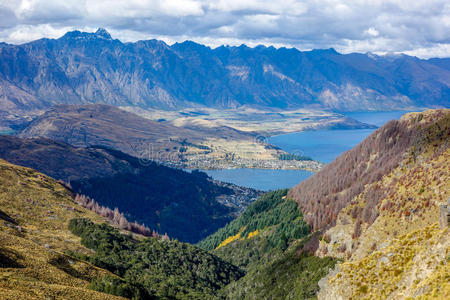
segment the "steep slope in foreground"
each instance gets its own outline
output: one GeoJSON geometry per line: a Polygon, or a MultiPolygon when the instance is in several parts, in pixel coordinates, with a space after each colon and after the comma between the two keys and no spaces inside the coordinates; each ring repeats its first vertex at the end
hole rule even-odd
{"type": "Polygon", "coordinates": [[[67,224],[70,219],[76,217],[86,217],[101,223],[102,219],[93,213],[74,204],[70,194],[67,190],[53,180],[33,170],[13,165],[0,160],[0,299],[43,299],[47,297],[54,298],[75,299],[103,299],[107,297],[116,298],[87,289],[91,280],[112,274],[91,264],[65,254],[68,250],[81,253],[90,254],[90,250],[80,245],[80,239],[71,233],[67,228],[67,224]]]}
{"type": "Polygon", "coordinates": [[[242,276],[242,271],[201,249],[180,242],[154,238],[144,238],[121,233],[105,223],[102,218],[74,203],[69,192],[54,180],[34,170],[13,165],[0,160],[0,299],[44,299],[48,298],[69,299],[120,299],[111,295],[106,295],[91,289],[120,295],[135,299],[177,299],[184,298],[213,299],[218,289],[242,276]]]}
{"type": "Polygon", "coordinates": [[[341,156],[309,180],[291,190],[290,195],[296,198],[309,223],[317,229],[326,229],[315,255],[329,255],[347,260],[337,266],[334,272],[321,281],[319,299],[379,298],[398,299],[435,296],[444,299],[450,296],[449,274],[450,235],[447,226],[439,229],[440,205],[446,204],[450,192],[450,110],[430,110],[422,113],[413,113],[403,116],[400,121],[391,122],[378,130],[359,145],[341,156]]]}
{"type": "Polygon", "coordinates": [[[151,162],[143,163],[136,158],[115,150],[96,147],[77,148],[62,142],[57,142],[47,139],[23,139],[11,136],[0,136],[0,157],[10,162],[32,168],[58,179],[70,182],[75,191],[93,198],[102,205],[113,209],[117,207],[127,215],[127,219],[144,223],[152,229],[183,241],[195,242],[213,232],[233,219],[242,206],[251,202],[259,193],[253,190],[211,181],[204,173],[198,172],[191,173],[167,167],[151,162]],[[231,206],[231,202],[237,203],[237,207],[231,206]]]}

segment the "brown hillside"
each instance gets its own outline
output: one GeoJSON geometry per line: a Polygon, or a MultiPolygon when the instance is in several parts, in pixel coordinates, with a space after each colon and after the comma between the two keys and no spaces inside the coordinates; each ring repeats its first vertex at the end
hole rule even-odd
{"type": "Polygon", "coordinates": [[[412,145],[403,155],[399,165],[376,181],[365,185],[363,191],[357,195],[339,212],[334,226],[330,226],[325,232],[315,255],[338,257],[345,260],[318,284],[321,288],[318,299],[450,299],[450,267],[449,263],[450,245],[450,232],[448,226],[439,226],[441,212],[440,207],[450,199],[450,178],[449,115],[448,111],[438,111],[427,111],[423,113],[414,113],[404,116],[401,121],[406,127],[416,127],[416,132],[412,145]]]}
{"type": "MultiPolygon", "coordinates": [[[[391,121],[376,131],[354,148],[344,153],[331,163],[326,166],[319,172],[290,190],[289,196],[295,199],[301,208],[307,221],[314,230],[335,224],[337,216],[342,209],[348,205],[353,198],[364,190],[364,186],[379,180],[398,166],[408,152],[413,150],[413,158],[422,153],[424,144],[436,143],[435,152],[444,151],[448,146],[448,141],[450,134],[450,109],[428,111],[404,117],[399,121],[391,121]]],[[[363,213],[364,219],[370,222],[374,221],[377,213],[371,204],[363,213]]]]}
{"type": "Polygon", "coordinates": [[[137,173],[140,166],[138,160],[130,157],[119,152],[97,147],[75,147],[63,142],[56,141],[46,138],[28,138],[26,139],[13,136],[4,135],[0,135],[0,158],[17,165],[29,167],[44,173],[56,179],[60,179],[68,182],[72,180],[76,180],[85,177],[101,177],[112,176],[122,172],[137,173]]]}
{"type": "Polygon", "coordinates": [[[63,142],[79,147],[94,146],[103,146],[119,150],[136,157],[152,158],[158,160],[179,160],[179,149],[183,144],[183,140],[193,144],[201,144],[208,138],[220,138],[238,140],[248,140],[253,141],[253,135],[230,128],[224,127],[209,128],[201,126],[186,128],[177,127],[164,122],[159,122],[147,119],[130,112],[112,106],[99,104],[91,105],[57,105],[33,121],[26,129],[21,132],[20,136],[25,138],[44,137],[63,142]]]}

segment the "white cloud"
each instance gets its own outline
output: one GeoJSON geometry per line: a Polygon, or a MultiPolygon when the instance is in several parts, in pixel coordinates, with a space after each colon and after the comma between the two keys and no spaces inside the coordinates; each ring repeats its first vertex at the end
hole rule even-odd
{"type": "Polygon", "coordinates": [[[373,37],[377,37],[379,34],[379,33],[375,28],[371,27],[365,31],[366,34],[373,37]]]}
{"type": "Polygon", "coordinates": [[[116,0],[0,0],[0,40],[15,43],[25,42],[42,37],[56,37],[71,29],[94,30],[98,27],[106,27],[114,37],[126,41],[151,38],[162,38],[169,43],[188,39],[214,46],[222,43],[235,44],[269,44],[287,46],[294,46],[300,49],[323,48],[333,47],[344,52],[402,52],[428,58],[430,52],[437,56],[450,56],[450,2],[446,0],[308,0],[301,1],[291,0],[280,1],[262,0],[116,0]]]}

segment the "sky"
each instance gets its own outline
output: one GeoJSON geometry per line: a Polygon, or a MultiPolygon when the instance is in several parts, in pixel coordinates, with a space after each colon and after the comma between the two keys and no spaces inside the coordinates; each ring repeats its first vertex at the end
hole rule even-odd
{"type": "Polygon", "coordinates": [[[294,47],[300,50],[334,48],[342,53],[357,52],[371,52],[379,54],[392,53],[403,53],[423,58],[436,57],[450,57],[450,0],[398,0],[394,1],[372,0],[306,0],[302,1],[288,0],[216,0],[80,0],[0,0],[0,40],[9,43],[18,44],[44,37],[55,38],[62,36],[67,31],[76,30],[92,32],[101,27],[107,29],[113,37],[125,42],[129,42],[146,39],[160,39],[169,44],[190,40],[213,47],[224,45],[272,45],[276,47],[294,47]]]}

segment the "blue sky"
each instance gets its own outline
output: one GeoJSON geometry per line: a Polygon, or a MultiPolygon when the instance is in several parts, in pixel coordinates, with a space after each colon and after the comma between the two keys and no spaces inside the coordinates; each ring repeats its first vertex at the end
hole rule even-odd
{"type": "Polygon", "coordinates": [[[21,43],[44,37],[58,37],[71,30],[94,31],[99,27],[105,27],[116,38],[126,42],[154,38],[163,40],[170,44],[188,39],[214,47],[224,44],[237,45],[244,43],[251,46],[260,44],[293,47],[303,50],[332,47],[341,52],[374,52],[380,54],[388,52],[400,52],[421,57],[450,57],[450,0],[406,0],[399,1],[365,0],[309,0],[301,1],[287,0],[283,1],[247,0],[124,0],[94,0],[0,0],[0,40],[11,43],[21,43]]]}

